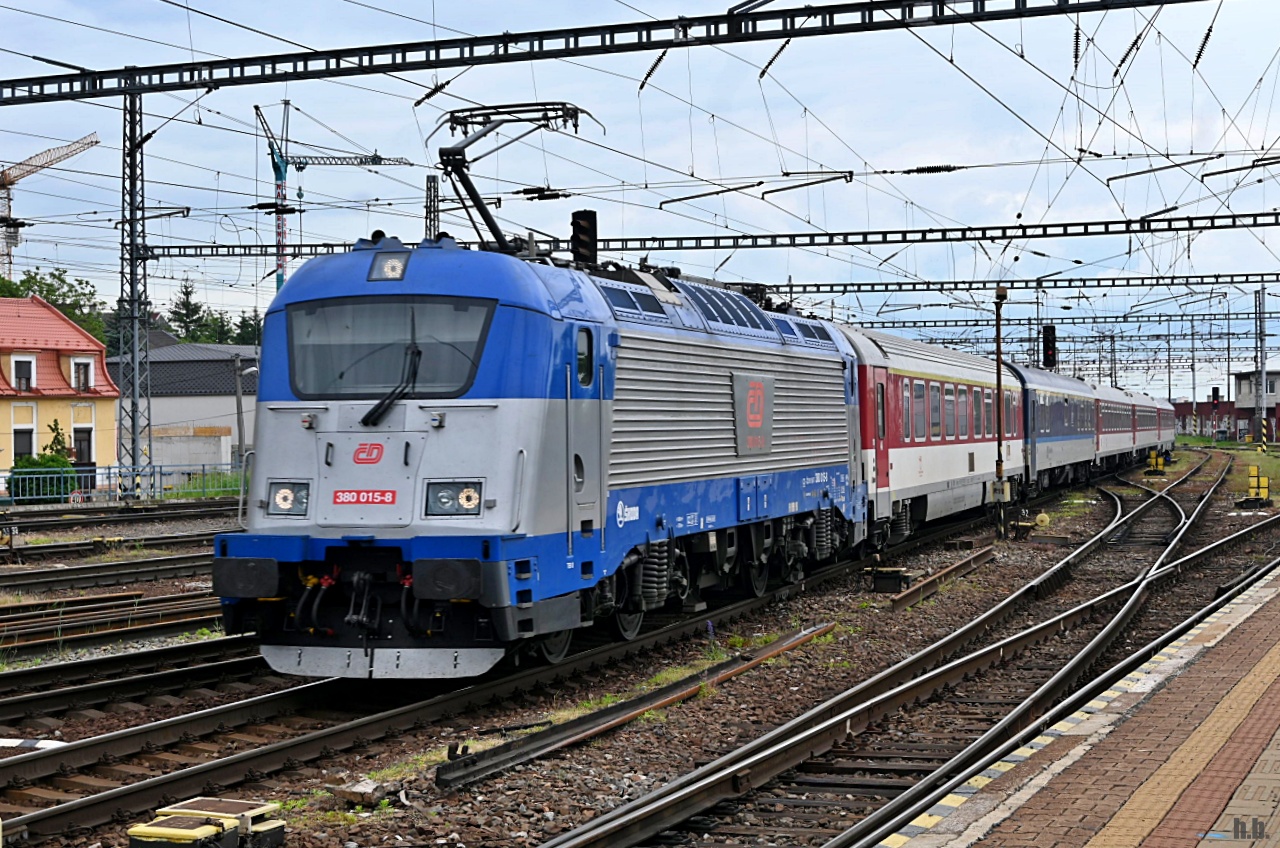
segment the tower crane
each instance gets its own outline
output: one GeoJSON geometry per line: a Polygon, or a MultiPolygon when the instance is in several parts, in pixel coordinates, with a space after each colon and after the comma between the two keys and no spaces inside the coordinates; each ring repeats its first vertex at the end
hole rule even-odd
{"type": "Polygon", "coordinates": [[[69,144],[49,149],[0,171],[0,226],[3,230],[3,236],[0,240],[0,278],[12,280],[12,252],[19,242],[19,230],[30,225],[11,216],[11,187],[20,180],[37,172],[66,160],[100,143],[96,133],[91,134],[69,144]]]}
{"type": "Polygon", "coordinates": [[[346,156],[313,155],[299,156],[289,155],[287,150],[289,116],[291,105],[289,100],[283,100],[284,110],[280,140],[272,132],[261,109],[255,104],[254,110],[267,141],[275,182],[276,197],[274,203],[259,204],[252,208],[263,209],[276,215],[276,288],[281,288],[284,282],[285,248],[287,237],[287,227],[285,216],[299,211],[287,204],[286,190],[287,172],[290,164],[300,171],[311,165],[350,165],[357,166],[412,165],[410,160],[398,157],[383,157],[376,152],[366,155],[346,156]]]}

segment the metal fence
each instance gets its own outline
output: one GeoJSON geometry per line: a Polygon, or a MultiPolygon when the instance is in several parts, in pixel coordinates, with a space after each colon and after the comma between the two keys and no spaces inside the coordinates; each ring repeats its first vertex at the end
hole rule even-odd
{"type": "Polygon", "coordinates": [[[144,500],[191,499],[238,496],[241,490],[242,467],[231,464],[202,464],[196,465],[111,466],[84,468],[26,468],[1,471],[3,487],[0,491],[0,504],[67,504],[96,502],[101,503],[144,500]]]}

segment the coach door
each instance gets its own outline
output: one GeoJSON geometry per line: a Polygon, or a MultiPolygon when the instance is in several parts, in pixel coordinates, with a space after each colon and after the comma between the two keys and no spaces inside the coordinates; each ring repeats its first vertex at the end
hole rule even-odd
{"type": "MultiPolygon", "coordinates": [[[[889,487],[889,452],[888,448],[890,428],[889,424],[890,418],[888,369],[883,368],[872,368],[875,399],[874,404],[874,454],[873,469],[868,469],[868,478],[874,481],[875,489],[887,491],[889,487]]],[[[900,414],[896,420],[901,420],[900,414]]]]}
{"type": "Polygon", "coordinates": [[[579,326],[575,334],[574,362],[565,364],[566,404],[566,468],[567,510],[569,515],[568,540],[570,552],[574,551],[576,533],[580,533],[584,541],[602,532],[600,513],[602,498],[602,437],[603,413],[601,400],[604,371],[602,360],[598,353],[601,347],[600,330],[595,326],[579,326]]]}

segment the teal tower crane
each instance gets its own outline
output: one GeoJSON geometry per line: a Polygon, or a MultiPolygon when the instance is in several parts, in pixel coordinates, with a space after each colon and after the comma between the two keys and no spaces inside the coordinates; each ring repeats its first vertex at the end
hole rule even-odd
{"type": "Polygon", "coordinates": [[[338,156],[318,155],[292,156],[288,154],[289,115],[292,108],[289,100],[283,100],[284,110],[279,141],[272,131],[261,109],[255,104],[254,109],[267,142],[275,183],[275,203],[259,205],[276,216],[276,289],[283,287],[285,275],[287,230],[286,215],[299,211],[287,204],[287,179],[288,169],[291,165],[300,172],[310,165],[344,165],[359,166],[412,165],[412,161],[399,157],[383,157],[377,153],[353,156],[338,156]]]}

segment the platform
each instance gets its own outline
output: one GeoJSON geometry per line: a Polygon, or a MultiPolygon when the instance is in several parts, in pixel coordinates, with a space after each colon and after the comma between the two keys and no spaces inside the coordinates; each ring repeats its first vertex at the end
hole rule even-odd
{"type": "Polygon", "coordinates": [[[923,848],[966,846],[981,841],[982,848],[1128,848],[1208,848],[1212,846],[1280,846],[1280,598],[1280,576],[1275,576],[1237,599],[1088,706],[982,774],[881,845],[923,848]]]}

